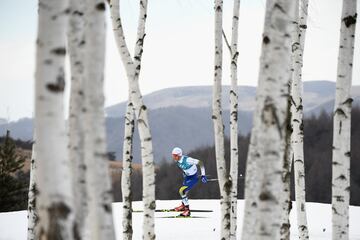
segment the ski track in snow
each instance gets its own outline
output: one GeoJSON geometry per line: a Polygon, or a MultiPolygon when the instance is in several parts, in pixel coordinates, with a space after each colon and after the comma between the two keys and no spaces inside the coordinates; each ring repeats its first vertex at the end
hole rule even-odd
{"type": "MultiPolygon", "coordinates": [[[[176,240],[184,239],[191,240],[205,239],[209,240],[211,239],[215,240],[220,239],[220,209],[219,200],[190,200],[190,207],[193,209],[209,209],[214,211],[209,213],[192,213],[192,216],[198,216],[204,218],[160,218],[167,216],[175,216],[179,213],[167,213],[159,212],[155,213],[155,225],[156,239],[165,240],[171,239],[176,240]]],[[[331,239],[331,204],[307,203],[307,210],[310,239],[315,240],[327,240],[331,239]]],[[[16,212],[0,213],[0,240],[22,240],[26,239],[27,229],[27,214],[25,210],[16,212]]],[[[360,207],[350,206],[350,240],[360,240],[360,207]]],[[[114,221],[116,235],[118,240],[122,240],[122,227],[121,223],[122,213],[121,203],[113,203],[114,221]]],[[[142,213],[133,213],[133,228],[134,232],[133,236],[133,240],[142,239],[142,213]]],[[[165,209],[172,208],[180,204],[180,200],[156,200],[157,209],[165,209]]],[[[298,239],[296,223],[296,210],[294,207],[290,215],[291,225],[291,239],[298,239]]],[[[242,216],[244,201],[239,199],[238,204],[238,219],[237,224],[238,234],[237,239],[240,239],[242,224],[242,216]]],[[[142,202],[133,202],[133,210],[142,210],[142,202]]]]}

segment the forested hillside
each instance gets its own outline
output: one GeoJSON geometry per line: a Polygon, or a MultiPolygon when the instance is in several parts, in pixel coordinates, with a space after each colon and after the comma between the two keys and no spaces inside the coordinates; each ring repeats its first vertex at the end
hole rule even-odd
{"type": "MultiPolygon", "coordinates": [[[[176,145],[182,145],[184,151],[196,149],[201,146],[213,144],[214,140],[211,118],[211,108],[212,86],[199,86],[197,87],[180,87],[160,90],[144,96],[144,101],[149,109],[149,118],[154,146],[154,159],[157,164],[168,154],[169,149],[176,145]]],[[[303,100],[305,118],[312,115],[318,116],[323,109],[328,113],[332,112],[334,105],[335,82],[327,81],[306,81],[304,84],[304,95],[303,100]]],[[[122,144],[124,133],[124,117],[126,102],[125,102],[106,108],[106,124],[107,148],[109,152],[114,152],[117,160],[122,158],[122,144]]],[[[255,96],[256,88],[248,86],[239,86],[239,110],[238,114],[239,124],[239,134],[249,134],[253,120],[253,112],[255,104],[255,96]]],[[[33,136],[33,123],[31,118],[25,118],[14,122],[0,124],[0,135],[6,134],[6,130],[10,130],[14,139],[19,138],[23,140],[31,140],[33,136]]],[[[225,133],[228,137],[229,121],[229,110],[228,101],[229,87],[224,85],[223,92],[223,115],[225,127],[225,133]]],[[[137,129],[135,129],[133,162],[141,163],[140,150],[140,143],[137,129]]],[[[354,99],[353,106],[360,106],[360,86],[352,86],[352,94],[354,99]]]]}
{"type": "MultiPolygon", "coordinates": [[[[324,112],[318,116],[305,119],[304,124],[304,141],[307,201],[314,202],[330,203],[331,199],[331,181],[332,141],[332,116],[324,112]]],[[[156,180],[156,199],[178,199],[178,189],[181,185],[182,181],[182,175],[180,171],[173,162],[163,161],[158,166],[156,180]]],[[[351,205],[360,205],[360,166],[360,108],[358,107],[353,109],[352,116],[352,135],[351,158],[351,205]]],[[[193,157],[205,161],[206,171],[212,178],[216,178],[215,151],[214,147],[201,147],[187,154],[193,157]]],[[[244,198],[244,187],[245,165],[249,140],[249,136],[239,136],[239,176],[239,187],[238,185],[239,198],[244,198]]],[[[191,192],[190,198],[219,198],[219,190],[216,182],[210,182],[206,184],[199,183],[191,192]]],[[[133,194],[134,200],[140,200],[141,196],[141,172],[138,170],[133,172],[133,194]]],[[[117,201],[121,201],[120,185],[119,178],[114,179],[114,188],[115,196],[117,201]]],[[[229,163],[229,140],[227,139],[225,144],[226,148],[226,159],[228,165],[229,163]]],[[[294,188],[292,185],[292,198],[294,195],[294,188]]]]}
{"type": "MultiPolygon", "coordinates": [[[[304,140],[306,181],[307,201],[314,202],[330,203],[331,197],[331,183],[332,137],[332,117],[328,114],[324,112],[318,116],[305,119],[304,124],[304,131],[305,135],[304,140]]],[[[182,181],[182,176],[181,172],[172,161],[164,160],[156,165],[156,199],[178,199],[178,189],[181,185],[182,181]]],[[[351,205],[360,205],[360,165],[360,107],[353,109],[352,116],[351,177],[351,205]]],[[[196,149],[188,154],[188,155],[205,161],[206,171],[210,178],[217,178],[216,174],[215,151],[214,147],[207,146],[196,149]]],[[[239,187],[238,185],[239,198],[243,198],[244,188],[245,166],[246,159],[249,141],[249,136],[239,136],[239,176],[239,187]]],[[[219,198],[219,191],[217,182],[210,182],[206,184],[199,183],[191,192],[191,198],[209,198],[207,199],[219,198]]],[[[132,179],[133,189],[133,200],[141,200],[141,190],[142,179],[141,172],[141,165],[137,164],[133,168],[133,175],[132,179]]],[[[111,165],[115,200],[121,202],[121,187],[120,182],[121,176],[120,165],[112,166],[111,165]]],[[[26,142],[19,140],[15,140],[15,144],[22,149],[31,150],[31,142],[26,142]]],[[[226,147],[226,160],[228,165],[230,160],[229,141],[227,138],[225,145],[226,147]]],[[[18,178],[28,178],[29,173],[19,172],[18,178]]],[[[29,171],[29,159],[25,164],[23,171],[29,171]]],[[[0,144],[3,143],[4,137],[0,137],[0,144]]],[[[26,198],[27,192],[22,197],[26,198]]]]}

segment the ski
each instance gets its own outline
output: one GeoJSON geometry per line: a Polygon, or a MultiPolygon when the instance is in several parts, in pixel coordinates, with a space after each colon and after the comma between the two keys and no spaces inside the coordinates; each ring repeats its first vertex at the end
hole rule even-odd
{"type": "MultiPolygon", "coordinates": [[[[156,209],[155,212],[178,212],[180,211],[175,211],[175,209],[156,209]]],[[[192,212],[214,212],[211,210],[206,210],[194,209],[189,210],[192,212]]],[[[134,210],[131,212],[136,213],[143,212],[143,210],[134,210]]]]}
{"type": "Polygon", "coordinates": [[[174,216],[169,216],[155,217],[158,218],[207,218],[209,217],[197,216],[183,216],[178,215],[174,216]]]}

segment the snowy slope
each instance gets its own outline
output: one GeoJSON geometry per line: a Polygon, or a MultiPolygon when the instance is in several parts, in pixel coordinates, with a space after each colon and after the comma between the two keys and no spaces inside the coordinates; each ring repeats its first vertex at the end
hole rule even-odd
{"type": "MultiPolygon", "coordinates": [[[[203,217],[202,218],[182,219],[161,218],[165,216],[173,216],[177,213],[156,213],[155,228],[157,239],[164,240],[170,239],[175,240],[185,239],[190,240],[206,239],[207,240],[215,240],[219,239],[220,209],[218,200],[191,200],[191,208],[195,209],[210,209],[215,212],[209,213],[192,213],[193,216],[203,217]]],[[[315,240],[320,240],[331,239],[331,207],[329,204],[307,203],[308,217],[310,235],[310,239],[315,240]]],[[[26,239],[27,220],[25,210],[20,212],[0,213],[0,240],[21,240],[26,239]]],[[[360,240],[360,207],[356,207],[350,206],[350,240],[360,240]]],[[[121,214],[121,203],[114,203],[114,221],[116,229],[117,240],[122,239],[121,214]]],[[[134,233],[133,240],[142,239],[142,213],[133,213],[133,221],[134,233]]],[[[295,211],[291,212],[291,239],[297,239],[296,216],[295,211]]],[[[179,204],[179,201],[172,200],[170,201],[157,201],[157,208],[171,208],[179,204]]],[[[238,236],[240,234],[242,218],[241,217],[243,210],[243,200],[239,200],[238,236]]],[[[142,202],[134,202],[133,208],[138,210],[142,208],[142,202]]]]}

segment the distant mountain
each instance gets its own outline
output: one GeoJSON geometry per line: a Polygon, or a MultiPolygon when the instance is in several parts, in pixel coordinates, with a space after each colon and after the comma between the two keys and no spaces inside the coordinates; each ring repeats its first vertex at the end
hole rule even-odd
{"type": "MultiPolygon", "coordinates": [[[[192,86],[188,87],[179,87],[163,89],[144,96],[143,99],[148,108],[152,110],[173,107],[200,108],[211,108],[212,102],[212,86],[192,86]]],[[[252,111],[255,104],[256,87],[242,86],[238,88],[239,94],[239,99],[240,103],[239,108],[240,111],[252,111]]],[[[126,108],[126,101],[112,106],[105,109],[108,117],[118,117],[123,116],[126,108]]],[[[223,89],[222,106],[224,110],[229,110],[229,94],[230,86],[224,86],[223,89]]]]}
{"type": "MultiPolygon", "coordinates": [[[[174,146],[182,147],[186,153],[187,152],[198,147],[213,144],[214,140],[213,133],[213,127],[211,118],[212,92],[212,86],[194,86],[190,87],[179,87],[160,90],[144,96],[144,101],[149,109],[149,118],[153,140],[155,161],[158,162],[165,158],[169,158],[169,153],[174,146]]],[[[304,83],[304,90],[303,101],[305,118],[314,115],[319,115],[321,111],[332,112],[333,108],[335,92],[335,83],[327,81],[313,81],[304,83]]],[[[122,159],[122,143],[124,128],[124,115],[127,102],[123,102],[106,108],[106,120],[108,151],[116,152],[117,159],[122,159]]],[[[252,113],[255,107],[255,102],[256,88],[248,86],[239,86],[239,130],[241,134],[249,134],[252,124],[252,113]]],[[[22,119],[16,122],[12,122],[5,124],[0,124],[0,135],[4,135],[7,128],[11,131],[12,136],[26,140],[32,139],[32,119],[22,119]]],[[[224,86],[222,103],[223,105],[223,116],[226,134],[229,135],[229,86],[224,86]]],[[[354,100],[353,105],[360,105],[360,86],[352,86],[352,95],[354,100]]],[[[138,135],[136,131],[134,162],[140,162],[140,151],[138,135]]]]}
{"type": "MultiPolygon", "coordinates": [[[[169,159],[171,149],[176,146],[181,147],[186,152],[201,146],[205,146],[214,144],[213,128],[210,108],[197,108],[175,107],[169,107],[149,111],[149,118],[152,136],[155,161],[158,162],[165,158],[169,159]]],[[[124,118],[114,118],[108,117],[106,123],[107,127],[108,147],[109,151],[113,151],[117,153],[117,158],[121,160],[122,152],[122,143],[124,128],[124,118]]],[[[252,112],[239,112],[239,131],[243,133],[248,133],[251,126],[252,112]]],[[[134,162],[140,162],[140,147],[138,133],[136,129],[134,143],[134,162]]],[[[229,136],[229,120],[229,111],[223,111],[225,128],[229,136]]]]}
{"type": "Polygon", "coordinates": [[[7,120],[3,118],[0,118],[0,126],[2,124],[6,124],[7,122],[7,120]]]}
{"type": "MultiPolygon", "coordinates": [[[[317,116],[323,111],[329,113],[333,112],[334,103],[335,95],[335,89],[336,85],[335,82],[323,81],[311,81],[304,83],[304,95],[303,99],[304,103],[304,113],[306,117],[313,115],[317,116]]],[[[353,100],[353,106],[357,106],[360,105],[360,86],[352,86],[351,93],[353,100]]]]}
{"type": "Polygon", "coordinates": [[[10,134],[13,138],[17,139],[27,140],[31,140],[33,135],[33,122],[31,118],[23,118],[16,121],[10,122],[6,122],[2,124],[0,124],[0,136],[2,136],[6,135],[6,131],[10,129],[10,134]]]}
{"type": "MultiPolygon", "coordinates": [[[[305,112],[305,117],[308,117],[312,115],[317,116],[323,111],[327,113],[333,112],[334,104],[335,100],[333,99],[329,99],[331,100],[326,101],[305,112]]],[[[353,95],[353,101],[352,106],[360,106],[360,94],[359,94],[356,96],[353,95]]]]}
{"type": "MultiPolygon", "coordinates": [[[[212,86],[191,86],[189,87],[180,87],[163,89],[144,96],[144,101],[148,108],[152,110],[173,107],[200,108],[211,108],[212,86]]],[[[335,82],[325,81],[309,81],[304,82],[303,93],[304,91],[303,99],[304,111],[306,116],[313,114],[317,115],[322,111],[323,107],[327,106],[326,111],[331,113],[335,94],[335,82]]],[[[252,112],[255,107],[255,103],[256,87],[244,86],[239,86],[238,90],[239,94],[239,111],[252,112]]],[[[123,117],[126,107],[126,102],[123,102],[106,108],[106,113],[108,117],[123,117]]],[[[224,86],[223,89],[222,100],[223,110],[229,110],[229,86],[224,86]]],[[[352,93],[355,105],[360,104],[359,100],[360,94],[360,86],[352,86],[352,93]]]]}

